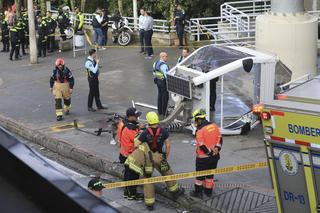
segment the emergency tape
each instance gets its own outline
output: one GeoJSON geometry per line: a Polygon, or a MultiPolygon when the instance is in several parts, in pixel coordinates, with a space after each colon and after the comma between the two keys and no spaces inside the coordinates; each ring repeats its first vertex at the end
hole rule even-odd
{"type": "Polygon", "coordinates": [[[147,178],[135,180],[110,183],[104,184],[104,187],[107,189],[119,188],[124,187],[137,185],[141,185],[157,183],[169,181],[179,180],[192,178],[211,175],[224,174],[239,172],[258,169],[264,168],[268,166],[267,162],[257,162],[259,163],[243,164],[244,165],[231,166],[227,167],[208,170],[183,173],[175,174],[174,175],[162,176],[147,178]]]}

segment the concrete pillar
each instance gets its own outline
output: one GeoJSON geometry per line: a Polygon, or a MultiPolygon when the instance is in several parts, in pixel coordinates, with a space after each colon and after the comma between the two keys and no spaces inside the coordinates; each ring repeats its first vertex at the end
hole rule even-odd
{"type": "Polygon", "coordinates": [[[137,4],[137,0],[133,0],[133,10],[134,24],[134,30],[138,30],[138,11],[137,4]]]}
{"type": "Polygon", "coordinates": [[[32,64],[36,64],[38,63],[37,50],[36,39],[35,24],[35,19],[33,9],[33,0],[28,0],[28,13],[29,35],[29,40],[30,46],[29,44],[30,50],[30,63],[32,64]]]}
{"type": "Polygon", "coordinates": [[[283,13],[296,13],[303,12],[305,11],[304,6],[304,0],[271,0],[271,10],[272,12],[283,13]]]}

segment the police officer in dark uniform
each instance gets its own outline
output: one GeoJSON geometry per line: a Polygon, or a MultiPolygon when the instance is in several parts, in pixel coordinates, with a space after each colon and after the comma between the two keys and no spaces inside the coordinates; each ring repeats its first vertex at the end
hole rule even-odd
{"type": "Polygon", "coordinates": [[[65,14],[64,14],[62,9],[60,8],[59,7],[57,21],[59,29],[60,29],[60,32],[62,40],[66,40],[65,30],[66,30],[69,25],[69,20],[65,14]]]}
{"type": "Polygon", "coordinates": [[[158,89],[158,98],[157,102],[158,112],[162,120],[166,115],[169,97],[169,93],[167,89],[166,82],[166,75],[169,70],[169,66],[166,63],[168,59],[168,57],[167,53],[161,51],[160,55],[160,59],[154,63],[153,67],[154,83],[157,85],[158,89]]]}
{"type": "Polygon", "coordinates": [[[19,60],[20,59],[19,56],[20,41],[19,36],[19,29],[17,28],[17,24],[18,23],[14,22],[13,26],[10,30],[10,39],[11,45],[10,58],[8,59],[13,60],[13,53],[15,57],[15,60],[19,60]]]}
{"type": "Polygon", "coordinates": [[[49,11],[48,10],[46,19],[48,31],[47,48],[48,52],[53,52],[55,47],[55,30],[57,26],[57,25],[56,21],[52,18],[52,13],[49,11]]]}
{"type": "Polygon", "coordinates": [[[179,40],[179,45],[181,49],[183,45],[184,32],[185,20],[185,13],[183,9],[182,9],[180,4],[178,4],[176,9],[174,21],[176,28],[177,35],[179,40]]]}
{"type": "Polygon", "coordinates": [[[28,15],[26,10],[24,13],[23,11],[22,20],[24,24],[25,34],[26,34],[25,37],[25,48],[27,49],[29,45],[29,30],[28,15]]]}
{"type": "Polygon", "coordinates": [[[38,57],[41,57],[43,54],[43,57],[46,57],[46,53],[47,45],[46,47],[47,37],[48,33],[47,24],[44,17],[40,16],[38,16],[37,23],[38,38],[37,42],[38,50],[38,57]]]}
{"type": "MultiPolygon", "coordinates": [[[[18,20],[17,27],[19,35],[20,43],[21,48],[23,56],[24,55],[26,55],[25,49],[26,37],[26,31],[25,27],[26,28],[24,23],[22,19],[23,18],[19,18],[18,20]]],[[[20,46],[19,49],[20,51],[20,46]]]]}
{"type": "Polygon", "coordinates": [[[9,30],[7,21],[3,18],[3,14],[1,12],[0,16],[1,24],[1,33],[3,46],[3,50],[0,52],[9,52],[9,30]]]}

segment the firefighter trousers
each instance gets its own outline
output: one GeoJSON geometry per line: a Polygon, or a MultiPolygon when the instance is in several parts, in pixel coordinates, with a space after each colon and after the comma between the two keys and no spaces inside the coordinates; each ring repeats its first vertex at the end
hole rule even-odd
{"type": "MultiPolygon", "coordinates": [[[[144,196],[145,204],[148,206],[153,206],[155,202],[155,193],[154,184],[145,184],[144,187],[144,196]]],[[[154,168],[163,176],[169,175],[173,175],[174,174],[172,170],[170,169],[167,171],[161,171],[160,168],[160,164],[163,159],[163,155],[161,153],[157,152],[153,153],[152,154],[152,159],[154,168]]],[[[178,183],[175,181],[167,181],[166,183],[168,190],[172,193],[174,193],[178,191],[178,183]]]]}
{"type": "Polygon", "coordinates": [[[71,107],[71,95],[70,90],[69,83],[61,83],[55,82],[53,89],[53,95],[55,96],[55,100],[56,116],[63,116],[63,107],[62,100],[64,103],[64,109],[65,111],[69,111],[71,107]]]}
{"type": "MultiPolygon", "coordinates": [[[[214,187],[214,175],[208,175],[210,176],[205,176],[197,177],[195,180],[195,187],[196,193],[202,193],[204,188],[204,193],[208,195],[211,195],[214,187]]],[[[218,161],[220,158],[219,154],[217,155],[212,156],[205,158],[196,158],[196,171],[202,171],[212,169],[216,169],[218,161]]]]}

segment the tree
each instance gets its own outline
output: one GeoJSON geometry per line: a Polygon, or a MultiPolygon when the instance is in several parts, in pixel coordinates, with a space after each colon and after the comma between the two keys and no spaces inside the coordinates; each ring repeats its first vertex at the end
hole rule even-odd
{"type": "Polygon", "coordinates": [[[15,0],[16,10],[16,14],[18,18],[21,17],[21,0],[15,0]]]}
{"type": "Polygon", "coordinates": [[[82,12],[86,11],[85,10],[86,0],[81,0],[81,4],[80,7],[82,12]]]}
{"type": "Polygon", "coordinates": [[[41,14],[42,16],[46,16],[47,9],[46,6],[46,0],[41,0],[40,2],[41,14]]]}
{"type": "Polygon", "coordinates": [[[75,0],[70,0],[71,11],[75,11],[75,0]]]}
{"type": "Polygon", "coordinates": [[[118,9],[121,15],[122,17],[123,15],[123,0],[118,0],[118,9]]]}
{"type": "Polygon", "coordinates": [[[0,11],[2,11],[3,7],[3,0],[0,0],[0,11]]]}

